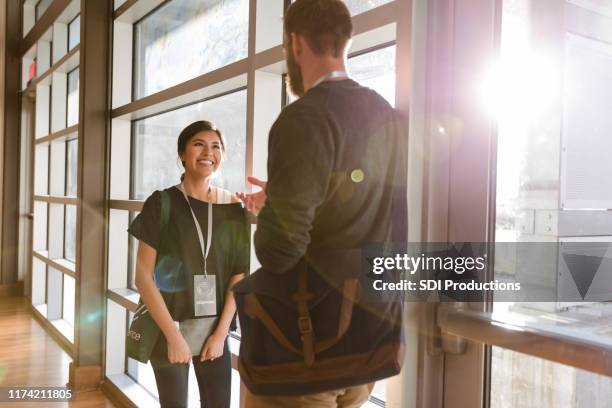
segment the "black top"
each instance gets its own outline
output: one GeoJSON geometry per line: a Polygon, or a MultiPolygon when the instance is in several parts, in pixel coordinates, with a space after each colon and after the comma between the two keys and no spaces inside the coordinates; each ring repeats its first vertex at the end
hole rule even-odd
{"type": "Polygon", "coordinates": [[[407,133],[400,117],[384,98],[374,91],[349,79],[324,82],[311,89],[301,98],[284,108],[269,132],[267,202],[259,215],[254,239],[255,251],[263,269],[278,273],[290,270],[307,252],[328,251],[328,256],[320,256],[322,262],[330,264],[323,269],[334,275],[341,268],[339,259],[334,259],[333,251],[360,248],[367,242],[385,242],[392,232],[396,240],[406,240],[407,224],[406,220],[407,133]],[[391,232],[392,219],[395,225],[391,232]]]}
{"type": "MultiPolygon", "coordinates": [[[[145,242],[157,251],[157,257],[154,278],[161,291],[177,293],[173,316],[177,321],[193,317],[193,274],[203,274],[203,264],[202,253],[192,215],[181,191],[174,186],[163,191],[168,196],[169,214],[167,225],[162,225],[162,192],[156,190],[145,202],[142,210],[131,224],[128,230],[134,237],[145,242]]],[[[245,211],[239,203],[232,204],[213,204],[213,221],[212,240],[207,261],[207,274],[216,275],[217,297],[217,309],[219,316],[224,304],[229,278],[234,275],[242,273],[248,274],[250,263],[250,224],[247,223],[245,211]]],[[[209,203],[189,197],[191,205],[203,232],[203,237],[206,241],[209,203]]]]}

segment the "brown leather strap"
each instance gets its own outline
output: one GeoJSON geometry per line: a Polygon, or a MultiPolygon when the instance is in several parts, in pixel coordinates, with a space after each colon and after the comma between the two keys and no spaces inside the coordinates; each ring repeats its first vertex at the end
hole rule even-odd
{"type": "Polygon", "coordinates": [[[340,310],[338,328],[336,336],[322,340],[316,343],[315,348],[315,352],[318,353],[330,348],[338,342],[346,333],[350,325],[355,301],[356,303],[359,288],[357,279],[348,279],[344,281],[343,290],[343,298],[340,310]]]}
{"type": "Polygon", "coordinates": [[[303,353],[293,345],[285,336],[270,316],[263,308],[256,296],[252,293],[245,295],[245,310],[248,316],[254,319],[257,318],[265,325],[272,336],[284,347],[300,355],[303,353]]]}
{"type": "Polygon", "coordinates": [[[297,322],[302,342],[302,351],[295,347],[283,333],[263,307],[255,295],[251,293],[245,296],[245,311],[250,318],[258,318],[276,340],[284,347],[304,357],[304,363],[308,366],[312,366],[315,360],[315,353],[325,351],[337,343],[346,333],[350,325],[353,310],[359,291],[359,283],[357,279],[348,279],[344,281],[342,293],[343,297],[339,317],[338,330],[335,336],[315,342],[311,319],[307,302],[312,298],[312,294],[307,290],[307,268],[303,267],[298,274],[298,289],[292,298],[298,305],[298,317],[297,322]]]}
{"type": "Polygon", "coordinates": [[[312,294],[307,290],[307,267],[303,264],[298,273],[298,290],[292,297],[294,301],[296,301],[298,308],[298,329],[301,335],[304,363],[308,366],[312,366],[315,358],[314,337],[313,329],[308,306],[308,301],[312,298],[312,294]]]}

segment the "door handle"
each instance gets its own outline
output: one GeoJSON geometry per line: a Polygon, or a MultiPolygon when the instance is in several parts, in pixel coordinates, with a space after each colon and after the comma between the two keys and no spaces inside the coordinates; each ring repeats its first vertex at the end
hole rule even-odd
{"type": "Polygon", "coordinates": [[[436,312],[436,320],[438,328],[440,328],[440,346],[443,352],[457,355],[464,354],[467,349],[467,341],[465,338],[449,333],[444,329],[451,313],[455,313],[468,308],[467,302],[442,302],[438,304],[436,312]]]}

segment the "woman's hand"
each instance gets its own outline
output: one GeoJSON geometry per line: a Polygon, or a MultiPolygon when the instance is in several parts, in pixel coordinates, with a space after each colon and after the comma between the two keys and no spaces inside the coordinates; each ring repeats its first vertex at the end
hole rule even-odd
{"type": "Polygon", "coordinates": [[[224,344],[226,339],[226,333],[225,335],[217,330],[215,330],[208,338],[205,343],[203,348],[200,354],[200,361],[213,360],[223,355],[224,344]]]}
{"type": "Polygon", "coordinates": [[[176,335],[171,338],[172,339],[167,339],[168,355],[168,360],[171,364],[180,363],[190,363],[192,356],[189,346],[180,332],[177,331],[176,335]]]}
{"type": "Polygon", "coordinates": [[[247,210],[257,216],[261,210],[264,206],[266,201],[266,192],[267,182],[253,177],[248,177],[247,179],[250,184],[260,187],[262,190],[258,192],[248,194],[246,193],[236,193],[236,196],[244,203],[247,210]]]}

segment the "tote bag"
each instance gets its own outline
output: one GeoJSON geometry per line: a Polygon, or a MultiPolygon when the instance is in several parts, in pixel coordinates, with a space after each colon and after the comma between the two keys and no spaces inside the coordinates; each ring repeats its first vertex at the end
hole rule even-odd
{"type": "MultiPolygon", "coordinates": [[[[127,356],[143,363],[147,363],[158,340],[161,332],[156,322],[154,321],[142,299],[140,299],[132,321],[126,336],[126,352],[127,356]]],[[[161,191],[161,213],[160,220],[162,228],[161,240],[167,235],[165,232],[168,224],[170,209],[169,198],[166,191],[161,191]]],[[[174,309],[174,292],[169,292],[161,291],[165,303],[172,316],[174,309]]],[[[156,261],[156,268],[161,267],[159,257],[156,261]]]]}

